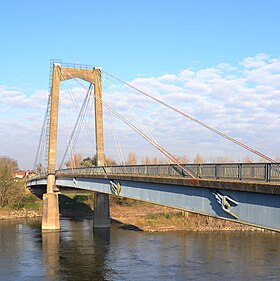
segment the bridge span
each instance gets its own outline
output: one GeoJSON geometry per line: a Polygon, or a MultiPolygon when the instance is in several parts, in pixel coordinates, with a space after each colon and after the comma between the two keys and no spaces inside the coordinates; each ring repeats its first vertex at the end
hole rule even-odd
{"type": "MultiPolygon", "coordinates": [[[[109,211],[109,194],[136,199],[221,218],[259,226],[280,231],[280,173],[279,163],[257,150],[214,128],[173,106],[147,93],[103,70],[99,67],[73,64],[67,64],[56,61],[51,61],[49,95],[47,109],[42,129],[34,167],[37,167],[39,155],[45,155],[47,166],[43,166],[47,174],[29,180],[28,186],[33,189],[43,185],[46,192],[43,196],[43,206],[42,229],[51,230],[60,229],[57,187],[67,187],[88,190],[95,192],[95,198],[94,227],[108,227],[110,222],[109,211]],[[103,100],[102,84],[104,73],[155,102],[161,105],[234,144],[264,159],[267,163],[245,164],[218,164],[184,165],[171,153],[158,143],[138,120],[137,127],[118,111],[103,100]],[[95,137],[94,144],[96,157],[95,166],[85,169],[57,170],[57,145],[59,112],[60,86],[61,82],[74,79],[86,92],[84,101],[82,105],[68,142],[64,156],[68,153],[72,159],[75,145],[80,126],[91,97],[93,97],[95,126],[95,137]],[[170,165],[106,166],[104,144],[103,115],[103,106],[165,157],[170,165]],[[80,80],[86,81],[90,85],[86,87],[80,80]],[[44,146],[45,142],[45,153],[39,153],[44,146]]],[[[65,156],[61,162],[64,164],[65,156]]],[[[134,119],[135,115],[131,114],[134,119]]]]}
{"type": "MultiPolygon", "coordinates": [[[[176,165],[139,165],[96,167],[56,170],[56,184],[58,188],[67,187],[92,191],[98,194],[108,194],[135,199],[167,206],[220,218],[257,226],[273,230],[280,231],[280,184],[279,163],[261,163],[247,164],[243,163],[231,164],[202,164],[194,165],[188,164],[183,166],[198,177],[193,179],[176,165]]],[[[29,188],[34,189],[47,183],[46,176],[42,175],[32,179],[28,183],[29,188]]],[[[104,213],[109,214],[108,209],[104,213]]]]}

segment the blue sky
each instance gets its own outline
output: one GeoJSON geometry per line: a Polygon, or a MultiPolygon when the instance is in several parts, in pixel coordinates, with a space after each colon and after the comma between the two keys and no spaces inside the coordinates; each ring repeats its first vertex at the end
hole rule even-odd
{"type": "MultiPolygon", "coordinates": [[[[232,1],[203,0],[189,1],[154,1],[126,1],[122,0],[106,1],[53,1],[11,0],[0,2],[0,32],[1,40],[0,87],[6,91],[16,91],[21,94],[20,102],[24,96],[26,104],[29,97],[37,97],[48,88],[49,60],[55,58],[60,59],[65,62],[76,62],[99,66],[129,82],[137,78],[159,78],[165,75],[174,75],[178,77],[186,70],[197,73],[204,69],[215,68],[222,63],[235,67],[235,77],[242,77],[244,70],[239,68],[247,58],[255,58],[259,54],[264,54],[268,57],[260,59],[269,64],[280,57],[280,20],[279,16],[280,4],[279,0],[232,1]]],[[[2,100],[2,127],[5,122],[26,123],[35,128],[43,117],[43,109],[36,115],[38,123],[34,124],[29,120],[21,120],[27,111],[24,102],[12,105],[2,100]],[[21,115],[17,115],[20,110],[21,115]]],[[[0,154],[19,158],[20,165],[25,166],[33,156],[18,155],[15,148],[23,145],[14,138],[14,148],[4,149],[7,145],[0,146],[0,154]]],[[[261,86],[264,82],[254,80],[254,83],[261,86]]],[[[279,73],[277,68],[272,74],[279,73]]],[[[276,84],[274,90],[280,90],[276,84]]],[[[278,151],[268,151],[272,154],[278,151]]]]}
{"type": "Polygon", "coordinates": [[[49,60],[53,58],[58,58],[64,61],[98,65],[127,79],[131,79],[138,75],[156,75],[183,70],[187,67],[200,68],[212,66],[222,62],[235,63],[241,59],[261,52],[279,56],[279,18],[280,2],[276,0],[257,1],[209,1],[205,0],[187,1],[154,1],[130,1],[126,0],[96,1],[52,1],[30,1],[11,0],[1,2],[0,6],[1,20],[0,34],[2,38],[0,48],[1,54],[1,82],[12,86],[44,88],[49,84],[47,80],[49,60]]]}

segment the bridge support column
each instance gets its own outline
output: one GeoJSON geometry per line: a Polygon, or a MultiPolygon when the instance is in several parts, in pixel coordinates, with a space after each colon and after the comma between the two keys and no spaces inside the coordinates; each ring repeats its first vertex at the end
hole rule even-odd
{"type": "Polygon", "coordinates": [[[45,230],[56,230],[60,229],[59,213],[58,202],[58,194],[56,193],[47,193],[43,195],[43,208],[42,225],[42,229],[45,230]]]}
{"type": "Polygon", "coordinates": [[[42,225],[42,229],[45,230],[56,230],[60,229],[59,210],[58,198],[58,194],[53,191],[55,187],[55,175],[48,175],[47,182],[47,193],[43,195],[43,208],[42,225]]]}
{"type": "Polygon", "coordinates": [[[98,193],[96,192],[94,195],[94,217],[93,224],[94,228],[106,228],[110,227],[110,211],[109,200],[109,196],[108,194],[98,193]]]}

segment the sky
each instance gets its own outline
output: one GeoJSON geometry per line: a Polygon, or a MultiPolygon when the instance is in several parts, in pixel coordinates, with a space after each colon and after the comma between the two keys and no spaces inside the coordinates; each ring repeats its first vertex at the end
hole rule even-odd
{"type": "MultiPolygon", "coordinates": [[[[50,59],[60,59],[64,62],[88,64],[97,66],[167,102],[213,127],[218,129],[274,158],[280,155],[279,144],[280,113],[278,109],[280,104],[280,20],[279,16],[280,4],[279,0],[253,1],[230,0],[226,1],[187,0],[137,1],[114,0],[108,1],[65,0],[57,1],[10,0],[0,2],[0,55],[0,154],[16,159],[20,167],[26,169],[33,167],[48,96],[49,72],[50,59]]],[[[113,87],[104,83],[104,99],[131,120],[128,111],[124,110],[124,102],[114,95],[114,88],[125,98],[140,119],[161,145],[176,155],[187,155],[191,160],[198,152],[209,161],[215,157],[228,156],[238,161],[252,154],[229,143],[200,127],[147,99],[112,80],[113,87]]],[[[130,151],[137,151],[140,160],[145,155],[155,155],[153,149],[118,121],[111,122],[104,109],[105,145],[105,154],[117,157],[112,134],[116,129],[125,156],[130,151]],[[110,128],[113,122],[117,128],[110,128]]],[[[67,90],[64,85],[62,90],[67,101],[67,90]]],[[[58,148],[65,147],[62,141],[58,148]]]]}

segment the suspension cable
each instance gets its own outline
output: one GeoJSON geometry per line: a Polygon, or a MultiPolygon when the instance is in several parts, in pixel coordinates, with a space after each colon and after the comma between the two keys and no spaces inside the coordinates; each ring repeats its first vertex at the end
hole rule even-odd
{"type": "Polygon", "coordinates": [[[69,145],[73,140],[73,149],[75,149],[78,139],[80,132],[81,125],[82,123],[81,118],[83,118],[86,111],[88,105],[92,87],[92,82],[89,87],[89,89],[87,89],[87,94],[84,100],[78,116],[73,129],[64,154],[60,165],[60,170],[63,165],[63,163],[65,160],[66,156],[68,152],[69,145]],[[78,132],[75,137],[74,142],[73,139],[76,132],[77,130],[78,132]]]}
{"type": "Polygon", "coordinates": [[[102,71],[104,72],[108,75],[120,82],[139,92],[149,98],[176,112],[181,115],[198,124],[213,132],[230,141],[253,153],[270,162],[274,163],[278,162],[260,152],[252,148],[247,145],[242,143],[234,138],[229,136],[222,132],[209,126],[203,122],[197,119],[186,113],[185,113],[178,109],[174,107],[169,105],[161,100],[155,97],[150,95],[136,87],[113,75],[103,70],[102,71]]]}
{"type": "Polygon", "coordinates": [[[37,149],[34,165],[33,169],[36,170],[38,164],[39,164],[38,162],[41,156],[41,154],[43,150],[43,140],[46,133],[47,126],[47,122],[48,116],[50,112],[49,111],[51,100],[51,93],[50,91],[48,98],[47,107],[44,118],[43,123],[41,130],[39,142],[37,149]]]}
{"type": "MultiPolygon", "coordinates": [[[[126,124],[137,133],[145,139],[157,149],[167,156],[170,160],[178,166],[192,178],[195,179],[197,178],[193,174],[180,164],[180,163],[174,156],[161,146],[157,143],[156,143],[148,136],[143,132],[136,127],[118,112],[109,105],[102,100],[96,95],[94,93],[95,98],[99,101],[108,109],[126,124]]],[[[79,84],[84,88],[86,88],[85,85],[78,80],[69,73],[68,72],[64,70],[71,77],[79,84]]]]}
{"type": "MultiPolygon", "coordinates": [[[[105,80],[111,88],[116,95],[121,99],[125,106],[132,116],[138,125],[143,131],[146,135],[147,134],[156,144],[157,142],[150,132],[148,130],[143,124],[137,117],[133,110],[132,109],[126,101],[113,86],[109,79],[105,76],[102,73],[102,78],[105,78],[105,80]]],[[[170,163],[171,163],[169,158],[164,155],[164,154],[160,152],[166,160],[170,163]]]]}
{"type": "MultiPolygon", "coordinates": [[[[117,135],[116,129],[114,124],[114,120],[112,112],[109,111],[109,116],[111,129],[113,137],[117,150],[118,156],[123,166],[124,164],[125,166],[125,163],[122,151],[121,146],[119,142],[118,133],[117,135]]],[[[107,87],[104,85],[103,83],[104,87],[107,87]]]]}
{"type": "MultiPolygon", "coordinates": [[[[74,104],[78,114],[79,114],[80,110],[77,100],[76,100],[70,87],[66,84],[66,87],[72,100],[74,104]]],[[[90,131],[89,126],[88,122],[87,122],[83,119],[82,118],[82,122],[84,122],[84,124],[87,130],[89,137],[93,144],[95,142],[95,138],[91,133],[91,129],[90,131]]],[[[61,74],[60,73],[61,77],[61,80],[65,80],[63,75],[61,74]]]]}

